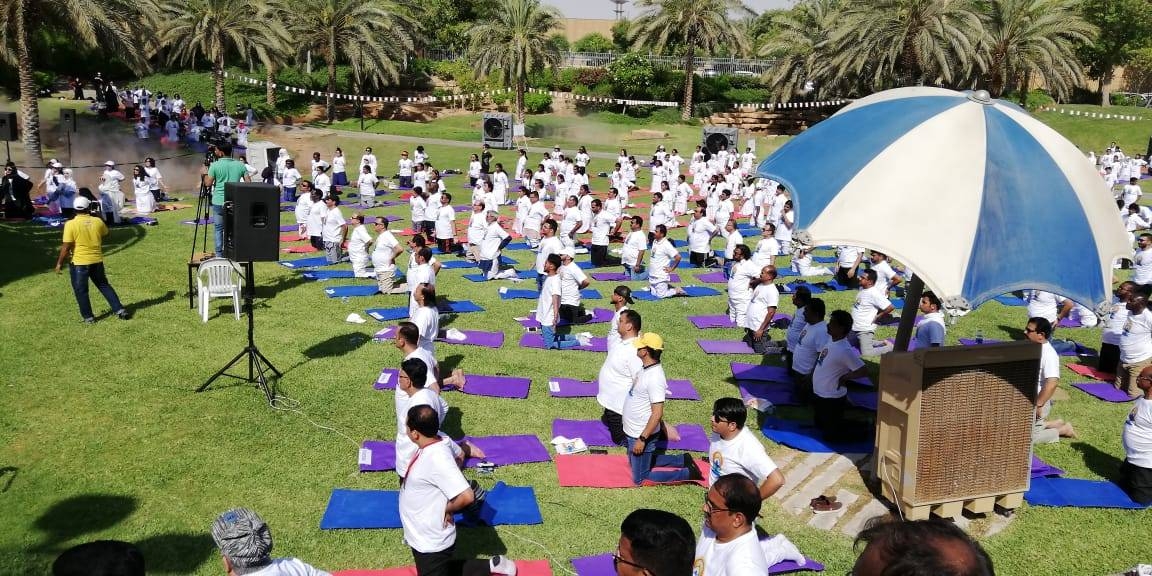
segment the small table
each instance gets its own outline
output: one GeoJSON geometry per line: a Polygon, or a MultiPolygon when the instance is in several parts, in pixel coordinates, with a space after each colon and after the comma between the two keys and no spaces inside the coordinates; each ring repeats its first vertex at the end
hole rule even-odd
{"type": "Polygon", "coordinates": [[[206,253],[195,254],[188,263],[187,274],[189,307],[193,310],[196,306],[195,302],[196,290],[196,286],[194,283],[194,277],[201,263],[204,261],[215,257],[214,253],[206,253]]]}

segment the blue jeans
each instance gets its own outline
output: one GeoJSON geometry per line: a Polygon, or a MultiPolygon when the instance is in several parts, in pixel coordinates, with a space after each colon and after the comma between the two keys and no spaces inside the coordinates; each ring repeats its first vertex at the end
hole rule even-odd
{"type": "Polygon", "coordinates": [[[495,264],[495,260],[478,260],[478,266],[481,271],[484,275],[486,280],[490,277],[490,273],[493,268],[495,264]]]}
{"type": "Polygon", "coordinates": [[[649,276],[646,268],[639,271],[635,270],[632,265],[623,264],[625,275],[632,281],[642,281],[647,280],[649,276]]]}
{"type": "Polygon", "coordinates": [[[726,259],[723,264],[723,273],[725,279],[730,279],[731,275],[731,271],[736,261],[731,259],[726,259]]]}
{"type": "Polygon", "coordinates": [[[542,290],[542,286],[546,275],[538,273],[536,280],[536,286],[538,292],[542,290]]]}
{"type": "Polygon", "coordinates": [[[296,200],[297,187],[283,187],[283,202],[292,202],[296,200]]]}
{"type": "Polygon", "coordinates": [[[214,226],[214,239],[215,245],[214,252],[217,257],[223,257],[224,239],[224,210],[223,206],[217,205],[212,205],[211,209],[214,226]]]}
{"type": "Polygon", "coordinates": [[[690,479],[689,471],[684,466],[685,460],[683,456],[673,456],[666,454],[662,450],[657,454],[656,449],[656,443],[654,439],[645,443],[643,453],[639,457],[633,453],[632,448],[638,440],[627,436],[626,445],[633,483],[639,485],[646,480],[654,482],[671,482],[684,481],[690,479]],[[675,468],[675,470],[663,471],[653,471],[654,467],[667,468],[675,468]]]}
{"type": "Polygon", "coordinates": [[[580,344],[575,337],[570,334],[557,334],[552,326],[541,325],[541,334],[545,347],[549,349],[568,349],[576,347],[580,344]]]}
{"type": "Polygon", "coordinates": [[[89,297],[89,280],[95,285],[107,301],[113,313],[119,313],[124,309],[115,291],[108,281],[105,272],[104,262],[86,265],[70,265],[70,277],[75,296],[83,319],[94,318],[89,297]]]}

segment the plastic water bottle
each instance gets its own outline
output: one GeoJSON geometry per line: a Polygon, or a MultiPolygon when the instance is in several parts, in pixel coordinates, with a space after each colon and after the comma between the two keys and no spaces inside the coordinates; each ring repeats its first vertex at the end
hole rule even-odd
{"type": "Polygon", "coordinates": [[[983,344],[984,342],[984,338],[983,333],[981,329],[977,329],[974,340],[976,344],[983,344]]]}

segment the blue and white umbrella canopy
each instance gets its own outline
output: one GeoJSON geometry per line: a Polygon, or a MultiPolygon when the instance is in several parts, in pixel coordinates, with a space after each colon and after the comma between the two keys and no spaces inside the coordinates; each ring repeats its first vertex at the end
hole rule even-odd
{"type": "Polygon", "coordinates": [[[915,87],[890,90],[860,99],[787,143],[760,164],[757,174],[783,183],[793,195],[798,240],[809,245],[860,245],[877,249],[904,262],[952,308],[971,309],[998,295],[1018,289],[1033,288],[1055,292],[1092,307],[1109,299],[1113,261],[1130,253],[1130,245],[1118,217],[1113,197],[1084,155],[1065,138],[1013,104],[988,98],[987,92],[963,93],[938,88],[915,87]]]}

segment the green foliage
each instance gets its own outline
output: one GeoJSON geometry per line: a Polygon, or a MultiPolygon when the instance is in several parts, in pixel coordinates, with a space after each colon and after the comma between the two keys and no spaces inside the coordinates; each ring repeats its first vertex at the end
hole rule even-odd
{"type": "Polygon", "coordinates": [[[473,76],[473,70],[465,61],[436,61],[431,63],[431,71],[433,75],[445,81],[459,81],[473,76]]]}
{"type": "Polygon", "coordinates": [[[1141,106],[1143,103],[1143,99],[1135,95],[1112,93],[1109,98],[1111,105],[1118,106],[1141,106]]]}
{"type": "MultiPolygon", "coordinates": [[[[265,100],[266,88],[262,85],[253,85],[231,79],[225,79],[225,90],[229,108],[234,108],[235,104],[251,104],[260,117],[276,115],[303,113],[313,101],[313,96],[277,91],[277,106],[273,109],[267,106],[265,100]]],[[[153,74],[142,78],[137,81],[152,91],[160,91],[170,94],[180,94],[190,105],[199,102],[210,108],[214,96],[213,80],[209,73],[201,71],[153,74]]],[[[320,90],[326,88],[326,70],[314,69],[313,75],[308,75],[298,68],[285,68],[277,72],[276,79],[278,85],[320,90]]],[[[263,80],[265,75],[262,69],[250,74],[247,69],[232,68],[229,72],[263,80]]],[[[343,80],[342,87],[347,88],[350,71],[348,67],[337,67],[337,77],[343,80]]]]}
{"type": "Polygon", "coordinates": [[[655,76],[651,62],[645,57],[635,53],[627,53],[616,59],[608,66],[608,70],[616,96],[622,98],[632,98],[639,99],[645,97],[653,83],[655,76]]]}
{"type": "Polygon", "coordinates": [[[1097,27],[1099,32],[1095,42],[1082,48],[1081,57],[1093,77],[1100,78],[1111,75],[1115,67],[1125,64],[1137,50],[1147,47],[1152,39],[1152,6],[1144,0],[1083,0],[1081,7],[1085,20],[1097,27]]]}
{"type": "Polygon", "coordinates": [[[616,46],[611,39],[597,32],[593,32],[579,39],[571,45],[571,50],[575,52],[602,53],[616,51],[616,46]]]}
{"type": "Polygon", "coordinates": [[[631,51],[634,42],[631,36],[631,21],[624,19],[616,22],[612,27],[611,32],[612,36],[611,40],[615,47],[614,52],[626,53],[631,51]]]}
{"type": "Polygon", "coordinates": [[[535,93],[527,93],[524,97],[524,102],[525,112],[532,114],[543,114],[551,111],[552,102],[552,98],[549,94],[535,93]]]}
{"type": "Polygon", "coordinates": [[[577,80],[580,70],[576,68],[563,68],[554,75],[553,90],[569,92],[577,85],[577,80]]]}
{"type": "Polygon", "coordinates": [[[698,102],[708,102],[722,100],[725,93],[732,90],[731,79],[727,76],[703,77],[698,76],[695,80],[695,89],[694,100],[698,102]]]}
{"type": "Polygon", "coordinates": [[[606,68],[596,67],[598,68],[578,68],[575,80],[576,84],[588,87],[593,87],[610,81],[610,76],[606,68]]]}
{"type": "Polygon", "coordinates": [[[772,90],[761,88],[731,88],[722,94],[721,99],[727,102],[738,103],[763,103],[771,101],[773,94],[772,90]]]}
{"type": "Polygon", "coordinates": [[[1133,52],[1132,56],[1125,67],[1124,78],[1126,91],[1141,93],[1152,91],[1152,48],[1143,48],[1133,52]]]}
{"type": "Polygon", "coordinates": [[[554,33],[548,37],[547,42],[556,52],[567,52],[569,49],[569,43],[566,37],[560,33],[554,33]]]}
{"type": "MultiPolygon", "coordinates": [[[[1029,92],[1025,101],[1022,105],[1028,110],[1033,111],[1055,104],[1055,100],[1047,91],[1039,89],[1034,89],[1029,92]]],[[[1001,96],[1002,99],[1011,101],[1017,103],[1021,103],[1020,93],[1017,91],[1012,91],[1001,96]]]]}

